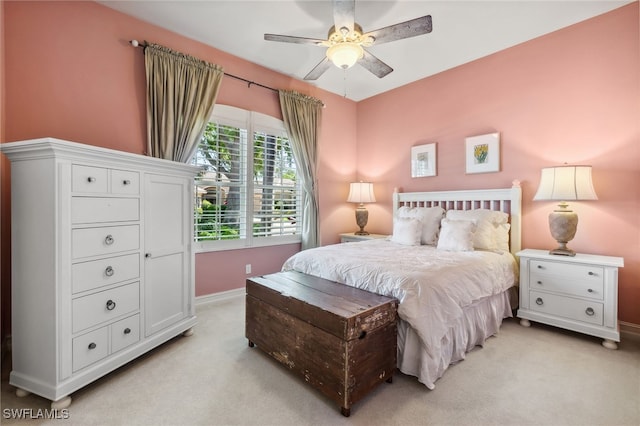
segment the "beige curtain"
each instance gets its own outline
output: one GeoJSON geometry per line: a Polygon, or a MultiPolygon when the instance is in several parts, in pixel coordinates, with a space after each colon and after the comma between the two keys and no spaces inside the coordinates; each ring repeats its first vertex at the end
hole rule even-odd
{"type": "Polygon", "coordinates": [[[303,190],[302,250],[315,247],[320,244],[319,231],[319,207],[316,172],[317,168],[317,150],[318,131],[320,123],[323,104],[319,100],[296,92],[279,90],[280,103],[285,127],[288,134],[303,190]]]}
{"type": "Polygon", "coordinates": [[[145,50],[145,62],[147,81],[147,155],[180,162],[189,162],[196,149],[213,109],[223,75],[223,71],[219,66],[211,64],[191,56],[175,52],[163,46],[147,43],[145,50]]]}

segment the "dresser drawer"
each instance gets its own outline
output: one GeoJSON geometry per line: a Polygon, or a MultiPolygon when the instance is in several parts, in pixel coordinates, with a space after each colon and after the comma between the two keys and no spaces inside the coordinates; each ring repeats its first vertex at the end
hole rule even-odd
{"type": "Polygon", "coordinates": [[[139,220],[139,199],[135,198],[78,197],[73,197],[72,202],[71,215],[73,224],[80,224],[106,222],[133,221],[139,220]]]}
{"type": "Polygon", "coordinates": [[[603,304],[597,302],[579,299],[541,292],[530,291],[530,310],[543,313],[597,325],[603,325],[603,304]]]}
{"type": "Polygon", "coordinates": [[[118,170],[111,170],[111,193],[116,194],[138,195],[140,191],[140,176],[138,172],[118,170]]]}
{"type": "Polygon", "coordinates": [[[72,367],[73,373],[106,357],[109,353],[108,346],[108,337],[109,327],[104,327],[99,329],[77,337],[73,339],[72,346],[72,367]]]}
{"type": "Polygon", "coordinates": [[[604,296],[604,267],[595,266],[549,262],[533,260],[530,263],[530,286],[531,290],[541,290],[557,292],[565,294],[591,298],[597,300],[603,300],[604,296]]]}
{"type": "Polygon", "coordinates": [[[134,316],[118,321],[111,325],[111,353],[116,352],[139,341],[140,333],[140,319],[139,315],[134,315],[134,316]]]}
{"type": "Polygon", "coordinates": [[[85,257],[100,255],[107,255],[125,251],[138,249],[140,245],[139,225],[124,225],[119,226],[88,228],[76,229],[72,230],[72,258],[77,259],[85,257]]]}
{"type": "Polygon", "coordinates": [[[108,189],[108,169],[104,168],[79,165],[72,165],[72,191],[78,193],[107,193],[108,189]]]}
{"type": "Polygon", "coordinates": [[[135,282],[130,284],[86,296],[77,298],[72,301],[72,325],[74,333],[129,313],[136,312],[139,308],[139,283],[135,282]]]}
{"type": "Polygon", "coordinates": [[[72,266],[72,292],[77,293],[128,280],[138,278],[140,274],[140,262],[139,253],[129,255],[113,257],[94,261],[77,263],[72,266]]]}

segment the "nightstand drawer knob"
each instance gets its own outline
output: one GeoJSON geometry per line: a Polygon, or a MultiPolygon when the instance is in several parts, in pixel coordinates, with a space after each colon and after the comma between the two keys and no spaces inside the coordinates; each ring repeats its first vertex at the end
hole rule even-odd
{"type": "Polygon", "coordinates": [[[585,312],[588,316],[592,316],[595,315],[595,312],[593,308],[589,307],[585,310],[585,312]]]}
{"type": "Polygon", "coordinates": [[[536,300],[536,304],[539,305],[543,305],[544,302],[543,302],[542,298],[538,297],[536,300]]]}

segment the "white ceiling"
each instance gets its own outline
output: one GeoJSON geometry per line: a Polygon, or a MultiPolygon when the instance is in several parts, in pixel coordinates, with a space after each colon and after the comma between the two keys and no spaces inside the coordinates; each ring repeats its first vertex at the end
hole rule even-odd
{"type": "MultiPolygon", "coordinates": [[[[333,66],[312,84],[331,92],[358,101],[443,71],[633,2],[628,0],[586,0],[554,1],[536,0],[486,1],[356,0],[356,20],[366,32],[430,14],[433,20],[433,31],[429,34],[370,47],[369,51],[395,70],[381,80],[358,65],[346,71],[333,66]]],[[[252,62],[301,80],[324,56],[325,47],[264,41],[264,33],[271,33],[325,39],[333,22],[332,1],[288,0],[227,1],[219,0],[200,1],[146,0],[121,1],[107,0],[100,3],[129,15],[199,41],[252,62]]],[[[146,35],[141,33],[138,38],[143,41],[146,35]]]]}

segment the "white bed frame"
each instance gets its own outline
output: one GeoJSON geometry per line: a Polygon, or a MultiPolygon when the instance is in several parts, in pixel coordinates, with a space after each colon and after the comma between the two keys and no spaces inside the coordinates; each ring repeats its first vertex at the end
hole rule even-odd
{"type": "Polygon", "coordinates": [[[510,252],[515,255],[521,248],[521,189],[519,180],[513,180],[511,188],[501,189],[467,190],[422,192],[411,192],[405,193],[394,191],[393,196],[393,212],[395,216],[399,207],[403,206],[414,207],[427,207],[440,206],[446,210],[470,210],[482,208],[509,213],[510,223],[510,252]]]}

